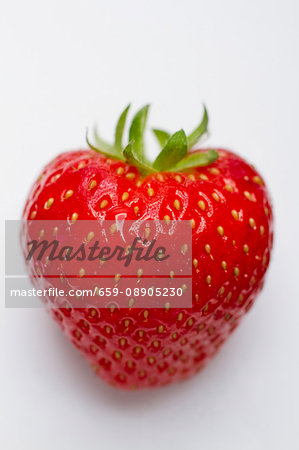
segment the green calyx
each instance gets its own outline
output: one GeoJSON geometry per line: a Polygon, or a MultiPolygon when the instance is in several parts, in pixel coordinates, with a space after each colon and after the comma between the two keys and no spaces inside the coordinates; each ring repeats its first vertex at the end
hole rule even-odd
{"type": "Polygon", "coordinates": [[[148,161],[145,155],[145,149],[144,136],[149,108],[149,104],[145,106],[138,111],[133,118],[129,131],[129,143],[123,147],[123,134],[130,105],[128,105],[121,114],[116,125],[114,143],[110,144],[103,140],[95,127],[94,132],[94,137],[95,145],[91,144],[88,138],[88,131],[86,136],[86,140],[89,147],[107,157],[124,161],[137,167],[142,174],[146,175],[150,173],[163,171],[172,172],[181,171],[195,167],[208,165],[214,162],[219,156],[216,150],[209,150],[205,152],[195,153],[190,150],[198,143],[200,139],[208,131],[208,114],[205,105],[203,117],[198,127],[190,134],[187,137],[183,129],[171,134],[163,130],[157,129],[152,130],[160,145],[161,151],[153,162],[148,161]]]}

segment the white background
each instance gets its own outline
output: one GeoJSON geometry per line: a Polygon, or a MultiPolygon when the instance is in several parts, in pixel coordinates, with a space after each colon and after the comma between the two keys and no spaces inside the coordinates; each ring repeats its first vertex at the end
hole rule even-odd
{"type": "Polygon", "coordinates": [[[298,249],[299,85],[299,5],[297,0],[201,0],[197,1],[93,0],[50,0],[0,0],[0,28],[1,68],[0,73],[1,219],[19,219],[29,186],[44,164],[61,151],[84,147],[85,127],[97,121],[106,138],[112,137],[114,123],[119,112],[130,100],[136,108],[148,102],[152,104],[150,124],[175,130],[184,127],[188,132],[201,118],[203,101],[209,108],[211,137],[209,144],[229,147],[256,164],[267,180],[273,198],[276,221],[275,250],[266,285],[255,306],[219,354],[201,374],[187,382],[155,391],[127,393],[114,390],[99,381],[43,310],[9,310],[4,308],[4,297],[0,310],[1,392],[0,447],[6,450],[101,449],[145,449],[262,450],[298,449],[299,381],[299,334],[298,249]]]}

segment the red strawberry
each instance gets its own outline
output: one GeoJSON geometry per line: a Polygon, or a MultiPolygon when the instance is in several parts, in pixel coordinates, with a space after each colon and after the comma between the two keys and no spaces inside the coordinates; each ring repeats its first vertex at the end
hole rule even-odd
{"type": "MultiPolygon", "coordinates": [[[[117,214],[124,213],[127,220],[157,219],[164,220],[189,220],[192,231],[193,273],[192,278],[193,308],[128,309],[86,308],[52,309],[53,315],[69,338],[90,362],[99,376],[113,385],[128,389],[163,385],[189,377],[200,370],[216,352],[251,306],[262,286],[269,261],[273,238],[271,206],[265,184],[256,170],[236,154],[222,149],[186,151],[193,147],[206,130],[208,118],[206,111],[199,127],[187,138],[182,130],[171,136],[160,130],[154,131],[163,149],[152,165],[143,155],[143,136],[148,106],[136,113],[129,132],[130,143],[122,150],[122,136],[128,108],[123,112],[117,126],[115,144],[110,146],[94,134],[101,151],[90,145],[92,149],[63,153],[48,164],[32,188],[23,213],[23,219],[47,220],[106,219],[114,220],[117,214]]],[[[35,272],[34,263],[30,261],[31,274],[35,272]]]]}

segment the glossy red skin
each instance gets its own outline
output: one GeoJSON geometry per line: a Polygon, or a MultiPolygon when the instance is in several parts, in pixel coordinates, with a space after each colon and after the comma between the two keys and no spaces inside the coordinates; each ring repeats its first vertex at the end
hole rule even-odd
{"type": "Polygon", "coordinates": [[[194,219],[196,224],[192,231],[192,248],[194,261],[193,274],[193,309],[122,309],[111,311],[107,309],[63,309],[52,311],[53,316],[59,323],[65,333],[91,364],[98,375],[112,385],[127,389],[154,387],[163,385],[190,377],[205,365],[228,337],[251,306],[261,288],[269,262],[273,239],[272,210],[267,190],[260,176],[253,167],[233,153],[219,149],[219,160],[210,165],[180,173],[155,174],[142,179],[137,169],[120,161],[107,159],[92,150],[75,151],[62,154],[47,165],[40,178],[33,186],[24,210],[23,218],[43,220],[56,219],[70,219],[75,211],[80,219],[114,219],[116,214],[125,213],[127,219],[163,219],[166,214],[173,220],[194,219]],[[54,202],[49,209],[44,208],[48,198],[54,198],[54,202]],[[108,205],[102,210],[99,206],[104,198],[108,200],[108,205]],[[75,193],[65,200],[65,192],[71,189],[75,193]],[[128,200],[122,201],[123,192],[129,192],[128,200]],[[177,198],[180,202],[180,209],[175,209],[174,202],[177,198]],[[93,189],[89,188],[91,180],[96,180],[97,184],[93,189]],[[205,201],[205,209],[199,208],[199,200],[205,201]],[[233,217],[232,210],[238,211],[237,219],[233,217]],[[148,188],[153,188],[154,195],[150,196],[148,188]],[[223,237],[218,230],[219,226],[223,228],[223,237]]]}

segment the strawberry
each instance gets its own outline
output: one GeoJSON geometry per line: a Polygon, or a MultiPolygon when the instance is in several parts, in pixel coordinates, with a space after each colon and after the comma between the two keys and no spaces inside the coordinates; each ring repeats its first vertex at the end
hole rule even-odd
{"type": "MultiPolygon", "coordinates": [[[[123,149],[122,137],[129,107],[124,110],[117,124],[114,145],[109,145],[95,132],[96,146],[89,143],[90,149],[63,153],[47,165],[31,190],[22,216],[30,223],[34,220],[114,220],[119,213],[127,220],[139,221],[152,219],[181,221],[188,220],[192,231],[192,308],[82,308],[54,308],[50,311],[67,336],[83,354],[100,377],[112,385],[127,389],[159,386],[187,378],[200,370],[212,357],[236,327],[245,313],[249,310],[262,286],[269,262],[273,239],[272,210],[265,183],[254,167],[232,152],[221,149],[191,150],[207,130],[208,118],[206,110],[199,126],[187,137],[182,129],[171,136],[163,130],[153,130],[163,149],[152,164],[144,155],[143,135],[148,111],[147,105],[135,115],[130,128],[128,145],[123,149]]],[[[29,261],[29,272],[34,275],[34,263],[29,261]]]]}

